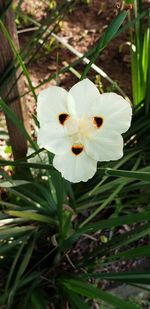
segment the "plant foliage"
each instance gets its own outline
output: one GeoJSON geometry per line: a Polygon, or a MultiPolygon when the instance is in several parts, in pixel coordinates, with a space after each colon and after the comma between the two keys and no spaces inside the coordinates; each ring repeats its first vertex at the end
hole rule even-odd
{"type": "MultiPolygon", "coordinates": [[[[103,289],[104,280],[110,284],[123,283],[130,285],[141,285],[144,290],[150,283],[150,273],[143,268],[139,271],[132,269],[114,272],[114,265],[127,261],[131,261],[150,256],[150,247],[147,243],[150,231],[149,187],[150,183],[150,162],[149,158],[150,144],[150,99],[149,94],[150,82],[149,65],[150,57],[149,48],[150,44],[149,29],[150,23],[149,10],[143,10],[140,1],[134,1],[134,16],[125,11],[121,11],[108,27],[95,46],[88,50],[84,55],[51,75],[35,87],[32,82],[28,70],[28,65],[33,62],[36,56],[59,26],[60,21],[75,7],[77,1],[62,1],[60,5],[56,4],[41,24],[26,15],[26,19],[36,25],[35,31],[23,50],[17,51],[12,39],[5,25],[5,14],[10,7],[10,0],[1,14],[0,27],[9,43],[14,55],[12,62],[1,77],[0,82],[0,94],[19,67],[21,72],[18,78],[24,75],[28,83],[28,92],[31,92],[36,103],[36,89],[62,74],[75,68],[78,73],[78,66],[86,56],[90,61],[85,65],[82,74],[77,75],[84,78],[89,72],[102,50],[106,48],[112,40],[126,31],[130,32],[132,80],[133,85],[134,113],[131,129],[124,135],[125,145],[125,156],[118,161],[99,165],[97,172],[93,179],[84,184],[73,185],[65,180],[61,176],[52,166],[52,155],[39,147],[26,130],[22,122],[10,108],[4,99],[0,96],[0,105],[1,109],[17,127],[28,141],[33,152],[20,160],[0,160],[1,189],[2,197],[0,204],[0,278],[0,306],[7,309],[16,308],[29,309],[64,308],[92,308],[92,304],[97,303],[100,309],[104,302],[114,308],[127,309],[141,308],[131,300],[122,299],[103,289]],[[12,173],[7,173],[4,167],[8,170],[19,167],[25,170],[30,169],[32,177],[18,178],[12,173]],[[123,227],[128,227],[123,229],[123,234],[118,231],[123,227]]],[[[19,1],[15,11],[17,18],[26,14],[21,11],[21,5],[23,1],[19,1]]],[[[34,114],[32,119],[38,124],[34,114]]],[[[133,1],[125,1],[129,4],[133,1]]]]}

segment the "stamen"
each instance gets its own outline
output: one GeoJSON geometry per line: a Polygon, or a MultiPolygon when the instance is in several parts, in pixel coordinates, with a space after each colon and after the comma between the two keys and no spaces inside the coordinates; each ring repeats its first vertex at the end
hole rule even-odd
{"type": "Polygon", "coordinates": [[[72,149],[73,154],[78,155],[82,152],[84,147],[81,145],[74,145],[73,144],[72,149]]]}
{"type": "Polygon", "coordinates": [[[101,117],[94,117],[94,124],[98,127],[96,128],[100,128],[103,124],[103,118],[101,117]]]}
{"type": "Polygon", "coordinates": [[[61,113],[63,114],[60,114],[58,118],[59,118],[59,121],[61,125],[64,125],[66,121],[69,117],[70,116],[66,113],[61,113]]]}

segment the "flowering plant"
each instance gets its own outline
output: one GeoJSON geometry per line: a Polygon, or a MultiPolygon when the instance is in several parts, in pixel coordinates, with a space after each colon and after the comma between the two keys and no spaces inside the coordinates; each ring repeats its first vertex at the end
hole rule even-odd
{"type": "Polygon", "coordinates": [[[38,145],[48,150],[55,154],[53,162],[54,167],[61,172],[63,177],[72,182],[86,181],[91,178],[95,174],[97,166],[97,161],[107,161],[120,159],[123,155],[123,139],[121,134],[127,131],[130,125],[131,121],[132,110],[129,102],[128,102],[119,95],[112,93],[108,93],[100,94],[95,85],[88,79],[84,79],[73,86],[69,92],[60,87],[52,86],[41,92],[38,98],[37,116],[40,123],[40,129],[38,133],[38,145]]]}
{"type": "Polygon", "coordinates": [[[87,16],[91,18],[86,21],[85,7],[80,5],[80,1],[59,1],[55,11],[47,11],[47,18],[38,21],[23,13],[25,0],[15,1],[15,18],[26,16],[36,27],[25,29],[19,25],[19,33],[24,32],[30,33],[30,39],[21,51],[17,50],[17,31],[15,31],[14,14],[11,7],[12,0],[8,1],[1,0],[0,5],[0,60],[2,64],[0,82],[0,108],[5,112],[8,132],[0,131],[0,189],[1,193],[0,210],[0,308],[44,309],[65,308],[85,309],[101,307],[106,303],[106,308],[139,309],[134,300],[128,301],[123,298],[125,288],[134,285],[146,292],[150,276],[147,267],[147,259],[150,255],[148,243],[150,227],[149,193],[150,171],[149,161],[150,123],[150,102],[149,98],[150,80],[149,68],[150,58],[149,48],[150,38],[149,34],[150,12],[142,9],[142,1],[122,1],[121,9],[102,34],[103,29],[116,12],[109,14],[111,8],[115,4],[105,0],[106,8],[99,9],[99,1],[94,1],[88,9],[87,16]],[[65,73],[72,79],[69,74],[75,74],[81,81],[72,87],[69,92],[60,87],[51,86],[38,95],[37,114],[40,126],[37,138],[38,145],[26,129],[31,122],[39,123],[33,113],[32,121],[27,115],[24,99],[29,90],[37,103],[36,89],[61,76],[65,73]],[[115,90],[123,96],[112,93],[100,94],[96,86],[86,78],[90,70],[94,70],[93,76],[101,89],[103,88],[103,79],[107,80],[109,89],[115,90]],[[121,70],[117,70],[113,80],[113,65],[109,67],[108,74],[99,67],[99,55],[108,46],[109,53],[104,54],[105,70],[113,61],[116,68],[119,61],[121,70]],[[69,25],[71,26],[75,44],[77,37],[82,45],[86,34],[87,51],[83,54],[71,45],[69,25]],[[80,9],[84,17],[84,25],[87,29],[80,28],[82,37],[76,36],[74,11],[80,25],[78,10],[80,9]],[[133,49],[127,65],[131,64],[132,78],[130,78],[125,59],[127,49],[121,48],[127,45],[133,49]],[[67,13],[67,29],[67,36],[61,37],[60,21],[67,13]],[[110,289],[113,284],[123,283],[123,294],[121,299],[120,287],[118,295],[113,294],[110,289]],[[132,127],[128,130],[131,122],[132,110],[129,102],[125,100],[127,92],[133,99],[134,109],[132,127]],[[64,48],[76,56],[76,60],[63,61],[70,54],[64,52],[64,48]],[[46,47],[48,54],[47,60],[38,52],[41,47],[46,47]],[[52,44],[54,38],[64,47],[56,54],[56,43],[52,44]],[[29,64],[37,76],[37,83],[32,79],[34,75],[29,73],[28,68],[29,64]],[[118,39],[116,38],[128,28],[131,32],[126,43],[127,33],[118,39]],[[29,89],[22,87],[23,73],[27,80],[29,89]],[[114,51],[107,45],[115,38],[114,51]],[[87,65],[79,71],[78,66],[82,61],[87,65]],[[41,80],[41,62],[43,67],[45,78],[41,80]],[[99,26],[104,12],[104,27],[99,26]],[[89,48],[91,32],[94,45],[89,48]],[[126,11],[133,7],[134,14],[126,11]],[[123,138],[125,143],[125,149],[123,157],[123,138]],[[30,153],[27,149],[28,144],[32,147],[30,153]],[[98,173],[94,176],[99,161],[98,173]],[[47,66],[50,74],[45,73],[47,66]],[[51,52],[52,67],[49,58],[51,52]],[[61,60],[58,64],[59,52],[61,60]],[[132,95],[130,86],[132,79],[132,95]],[[92,181],[84,182],[93,177],[92,181]],[[58,34],[54,32],[59,27],[58,34]],[[57,61],[54,67],[55,55],[57,61]],[[129,2],[134,5],[128,7],[129,2]],[[95,27],[90,30],[91,24],[95,27]]]}

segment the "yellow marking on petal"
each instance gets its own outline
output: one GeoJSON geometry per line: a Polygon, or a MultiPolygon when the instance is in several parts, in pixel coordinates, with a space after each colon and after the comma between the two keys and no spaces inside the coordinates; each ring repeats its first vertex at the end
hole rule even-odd
{"type": "Polygon", "coordinates": [[[65,113],[61,113],[58,118],[59,118],[59,121],[61,125],[64,125],[67,119],[70,117],[69,114],[65,113]]]}
{"type": "Polygon", "coordinates": [[[82,152],[84,148],[83,145],[79,144],[76,144],[72,146],[72,149],[71,149],[74,155],[78,155],[82,152]]]}
{"type": "Polygon", "coordinates": [[[94,124],[95,124],[97,128],[99,128],[103,125],[103,121],[104,121],[102,117],[98,117],[96,116],[92,119],[94,120],[94,124]]]}

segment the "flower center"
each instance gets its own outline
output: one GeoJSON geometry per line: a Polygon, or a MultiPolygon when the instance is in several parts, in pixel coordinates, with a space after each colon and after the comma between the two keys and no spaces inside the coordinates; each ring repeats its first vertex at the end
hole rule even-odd
{"type": "Polygon", "coordinates": [[[79,137],[83,138],[81,137],[85,138],[89,137],[89,136],[93,131],[93,127],[92,127],[90,119],[88,119],[80,118],[78,121],[78,133],[79,137]]]}
{"type": "Polygon", "coordinates": [[[82,152],[84,147],[82,146],[84,145],[78,144],[72,146],[72,150],[73,154],[78,155],[82,152]]]}
{"type": "Polygon", "coordinates": [[[103,122],[103,118],[98,116],[85,118],[84,117],[80,118],[70,117],[71,116],[65,113],[63,113],[59,115],[59,120],[62,125],[64,125],[67,130],[71,140],[71,144],[73,145],[71,148],[72,153],[77,156],[78,155],[84,150],[84,145],[87,139],[91,138],[93,133],[102,126],[103,122]]]}

